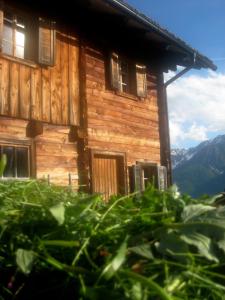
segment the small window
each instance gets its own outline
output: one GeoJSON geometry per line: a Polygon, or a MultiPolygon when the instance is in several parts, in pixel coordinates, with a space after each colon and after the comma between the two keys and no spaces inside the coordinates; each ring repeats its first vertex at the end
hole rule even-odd
{"type": "Polygon", "coordinates": [[[1,157],[4,153],[5,154],[7,158],[7,162],[2,178],[19,178],[21,179],[30,177],[30,158],[29,160],[30,153],[29,146],[12,145],[0,144],[0,151],[1,157]]]}
{"type": "Polygon", "coordinates": [[[35,17],[30,18],[30,17],[26,15],[23,17],[15,11],[12,12],[10,9],[3,12],[0,9],[0,24],[4,25],[0,27],[0,33],[1,39],[0,44],[2,53],[11,56],[21,59],[24,59],[40,63],[40,64],[48,66],[53,66],[55,63],[56,33],[55,28],[55,22],[50,21],[35,17]]]}
{"type": "Polygon", "coordinates": [[[129,174],[130,182],[130,192],[134,192],[136,190],[144,191],[147,187],[149,184],[153,185],[160,190],[165,190],[167,187],[167,176],[166,167],[162,166],[157,166],[156,164],[148,163],[143,163],[141,162],[129,169],[130,176],[129,174]]]}
{"type": "Polygon", "coordinates": [[[120,90],[123,92],[127,93],[131,93],[131,78],[130,80],[131,75],[129,69],[130,69],[130,65],[129,65],[128,61],[124,60],[120,60],[119,63],[120,79],[120,90]]]}
{"type": "Polygon", "coordinates": [[[146,66],[136,64],[136,75],[137,91],[137,95],[140,97],[146,97],[147,93],[147,88],[146,83],[147,85],[146,78],[146,66]]]}
{"type": "Polygon", "coordinates": [[[23,19],[18,17],[18,16],[10,14],[4,14],[3,32],[2,41],[2,52],[8,55],[14,56],[23,59],[25,55],[25,47],[26,31],[26,27],[23,19]]]}
{"type": "Polygon", "coordinates": [[[56,44],[55,46],[56,40],[56,32],[54,28],[55,28],[55,22],[47,21],[40,18],[39,21],[39,63],[45,65],[53,66],[55,63],[55,52],[56,44]]]}
{"type": "Polygon", "coordinates": [[[147,92],[146,77],[146,67],[140,64],[136,64],[132,61],[120,56],[115,53],[111,54],[111,84],[114,89],[122,92],[135,95],[141,97],[146,97],[147,92]]]}

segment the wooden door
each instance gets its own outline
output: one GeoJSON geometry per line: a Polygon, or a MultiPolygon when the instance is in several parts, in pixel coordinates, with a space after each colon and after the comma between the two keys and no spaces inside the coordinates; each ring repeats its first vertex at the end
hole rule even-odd
{"type": "Polygon", "coordinates": [[[122,156],[99,154],[97,153],[92,155],[92,192],[102,194],[104,199],[107,200],[113,195],[124,194],[125,192],[125,182],[124,161],[124,157],[122,156]]]}

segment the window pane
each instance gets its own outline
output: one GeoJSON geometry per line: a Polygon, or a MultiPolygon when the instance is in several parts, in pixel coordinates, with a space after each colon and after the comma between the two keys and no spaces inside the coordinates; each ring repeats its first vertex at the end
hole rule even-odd
{"type": "Polygon", "coordinates": [[[157,187],[157,167],[155,166],[145,166],[143,169],[144,184],[145,188],[150,184],[154,184],[155,187],[157,187]]]}
{"type": "Polygon", "coordinates": [[[125,61],[121,61],[120,64],[121,81],[121,90],[124,92],[128,92],[129,90],[129,78],[128,63],[125,61]]]}
{"type": "Polygon", "coordinates": [[[23,32],[17,31],[16,32],[16,47],[15,56],[20,58],[24,58],[24,52],[25,38],[25,34],[23,32]]]}
{"type": "Polygon", "coordinates": [[[17,31],[16,32],[16,45],[24,47],[25,41],[25,34],[23,32],[17,31]]]}
{"type": "Polygon", "coordinates": [[[3,153],[6,154],[7,158],[7,164],[3,174],[3,177],[15,177],[15,158],[14,147],[7,146],[3,146],[3,153]]]}
{"type": "Polygon", "coordinates": [[[28,157],[28,148],[21,147],[17,147],[19,148],[16,148],[17,156],[17,177],[20,178],[25,178],[29,177],[28,157]]]}
{"type": "Polygon", "coordinates": [[[16,46],[16,51],[15,56],[19,58],[24,58],[24,48],[19,46],[16,46]]]}
{"type": "Polygon", "coordinates": [[[3,36],[2,47],[3,53],[10,54],[8,55],[13,55],[13,32],[12,28],[8,25],[4,25],[3,32],[3,36]]]}
{"type": "Polygon", "coordinates": [[[6,42],[8,41],[3,40],[2,49],[3,53],[10,55],[13,55],[13,47],[12,43],[6,42]]]}

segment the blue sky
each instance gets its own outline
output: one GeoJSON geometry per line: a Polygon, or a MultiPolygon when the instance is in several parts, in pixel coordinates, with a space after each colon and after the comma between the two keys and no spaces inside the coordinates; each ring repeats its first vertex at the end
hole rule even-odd
{"type": "Polygon", "coordinates": [[[171,143],[173,147],[192,147],[204,140],[210,139],[219,134],[225,134],[225,0],[127,0],[128,3],[142,12],[176,35],[181,38],[191,46],[214,61],[218,68],[217,72],[206,71],[202,70],[198,71],[191,71],[168,88],[168,101],[169,107],[171,143]]]}

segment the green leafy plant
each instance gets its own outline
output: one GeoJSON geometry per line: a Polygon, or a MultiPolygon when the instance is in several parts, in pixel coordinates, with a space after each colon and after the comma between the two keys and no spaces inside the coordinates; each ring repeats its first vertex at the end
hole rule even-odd
{"type": "Polygon", "coordinates": [[[137,194],[118,198],[114,197],[106,204],[99,195],[78,194],[73,191],[48,185],[43,182],[31,181],[8,181],[0,183],[0,273],[2,279],[0,285],[0,300],[12,299],[33,300],[42,298],[67,299],[132,299],[136,300],[159,299],[173,300],[182,299],[193,299],[197,300],[208,299],[218,300],[224,299],[225,285],[224,265],[225,261],[225,208],[216,204],[218,197],[214,199],[194,200],[189,197],[180,195],[175,186],[162,193],[151,186],[142,194],[137,194]]]}

